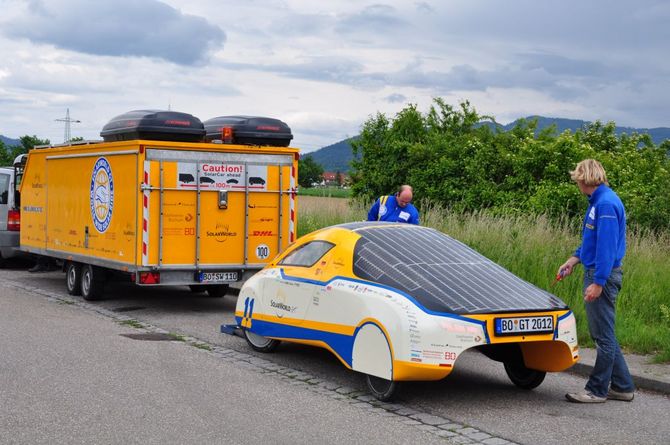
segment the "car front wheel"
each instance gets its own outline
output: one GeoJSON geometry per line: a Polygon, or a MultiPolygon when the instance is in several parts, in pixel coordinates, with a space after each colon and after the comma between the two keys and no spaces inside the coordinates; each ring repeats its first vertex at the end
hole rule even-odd
{"type": "Polygon", "coordinates": [[[247,329],[243,329],[244,336],[249,345],[255,350],[259,352],[269,353],[275,350],[280,343],[280,341],[278,340],[268,338],[251,332],[247,329]]]}
{"type": "Polygon", "coordinates": [[[542,383],[546,375],[546,372],[527,368],[523,363],[518,362],[505,362],[504,367],[507,374],[511,381],[517,386],[524,389],[534,389],[542,383]]]}
{"type": "Polygon", "coordinates": [[[399,386],[398,382],[388,380],[378,377],[366,374],[366,383],[369,390],[374,397],[381,401],[388,401],[392,400],[399,386]]]}

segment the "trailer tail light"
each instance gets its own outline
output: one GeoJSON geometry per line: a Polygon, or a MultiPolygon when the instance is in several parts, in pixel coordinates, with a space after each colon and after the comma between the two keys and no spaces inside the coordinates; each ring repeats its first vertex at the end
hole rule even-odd
{"type": "Polygon", "coordinates": [[[233,128],[231,127],[222,127],[221,129],[221,133],[222,141],[227,144],[232,144],[234,139],[233,134],[233,128]]]}
{"type": "Polygon", "coordinates": [[[20,231],[20,214],[19,210],[13,209],[8,211],[7,222],[7,231],[20,231]]]}
{"type": "Polygon", "coordinates": [[[140,278],[139,280],[140,284],[159,284],[160,282],[160,272],[156,272],[154,271],[152,272],[140,272],[140,278]]]}

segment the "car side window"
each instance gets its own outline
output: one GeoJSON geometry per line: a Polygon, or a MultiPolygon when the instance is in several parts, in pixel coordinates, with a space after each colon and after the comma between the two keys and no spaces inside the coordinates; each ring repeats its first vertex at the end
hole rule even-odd
{"type": "Polygon", "coordinates": [[[312,266],[330,250],[334,247],[334,244],[323,241],[313,241],[302,246],[294,250],[281,260],[279,264],[282,265],[308,267],[312,266]]]}
{"type": "Polygon", "coordinates": [[[10,176],[6,174],[0,174],[0,204],[7,204],[8,202],[9,184],[10,180],[10,176]]]}

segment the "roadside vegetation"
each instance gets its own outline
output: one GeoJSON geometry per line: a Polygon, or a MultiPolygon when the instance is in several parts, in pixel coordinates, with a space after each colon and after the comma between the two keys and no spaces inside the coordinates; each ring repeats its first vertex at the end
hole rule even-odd
{"type": "Polygon", "coordinates": [[[327,187],[320,187],[300,188],[298,194],[301,196],[314,196],[323,197],[344,198],[348,198],[352,196],[351,189],[347,189],[333,186],[327,187]]]}
{"type": "MultiPolygon", "coordinates": [[[[555,220],[543,215],[500,215],[488,210],[474,212],[456,211],[424,202],[421,218],[422,225],[437,229],[462,242],[529,282],[556,295],[568,304],[576,315],[580,345],[593,347],[588,331],[581,290],[582,268],[577,268],[575,273],[551,287],[558,268],[580,242],[579,226],[570,220],[555,220]]],[[[654,355],[654,361],[670,363],[670,258],[668,251],[670,240],[668,235],[632,228],[628,235],[628,250],[625,258],[623,287],[617,302],[617,336],[623,348],[630,352],[654,355]]],[[[368,202],[330,198],[301,197],[298,203],[299,221],[298,230],[300,235],[331,225],[366,219],[368,202]]]]}

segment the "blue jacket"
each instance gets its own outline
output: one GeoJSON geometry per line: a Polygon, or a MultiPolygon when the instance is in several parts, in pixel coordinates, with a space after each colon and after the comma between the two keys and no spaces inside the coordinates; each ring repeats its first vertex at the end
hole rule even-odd
{"type": "Polygon", "coordinates": [[[613,268],[620,267],[626,248],[626,218],[624,206],[619,197],[606,184],[600,184],[589,198],[589,205],[584,220],[581,244],[574,253],[587,269],[595,269],[594,282],[600,285],[604,285],[609,277],[613,268]]]}
{"type": "Polygon", "coordinates": [[[419,212],[411,203],[406,205],[405,207],[400,207],[397,202],[395,195],[389,195],[391,196],[378,198],[369,211],[368,216],[368,221],[373,221],[404,222],[419,225],[419,212]],[[381,205],[380,200],[382,200],[386,198],[385,204],[381,205]]]}

